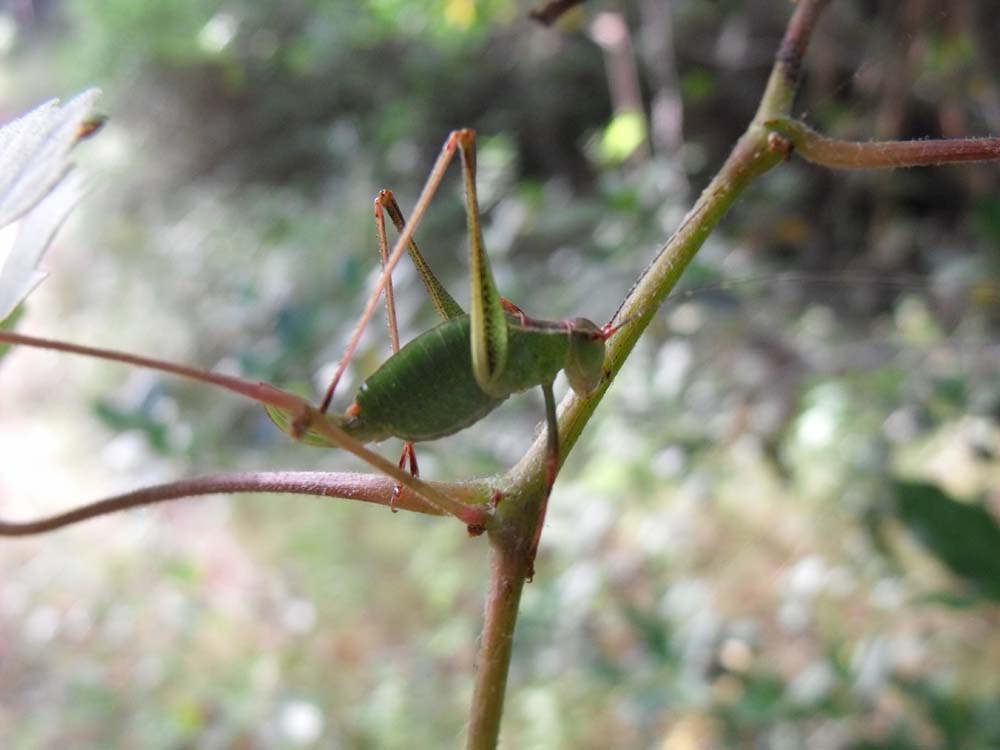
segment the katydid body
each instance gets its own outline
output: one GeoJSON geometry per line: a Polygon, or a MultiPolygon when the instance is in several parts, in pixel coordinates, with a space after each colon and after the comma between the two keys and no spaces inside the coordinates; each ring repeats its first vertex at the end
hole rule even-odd
{"type": "MultiPolygon", "coordinates": [[[[361,319],[320,406],[322,417],[360,441],[376,441],[393,435],[406,441],[399,467],[408,463],[412,474],[418,473],[412,443],[451,435],[481,419],[511,395],[539,385],[544,395],[548,450],[545,491],[533,543],[527,558],[531,570],[549,498],[559,465],[558,425],[552,384],[560,370],[565,370],[573,390],[584,396],[595,390],[604,376],[605,342],[616,330],[610,323],[602,328],[583,318],[558,322],[534,321],[498,293],[484,248],[475,181],[476,156],[474,131],[460,129],[449,136],[427,182],[435,190],[447,165],[457,150],[460,154],[466,198],[471,283],[470,310],[467,315],[434,275],[412,237],[424,207],[420,200],[414,214],[414,226],[408,226],[390,191],[381,191],[374,204],[383,271],[381,283],[361,319]],[[364,384],[344,416],[326,414],[339,379],[373,311],[375,296],[384,288],[393,354],[364,384]],[[443,323],[400,348],[396,331],[391,274],[405,247],[443,323]],[[401,236],[390,256],[383,214],[388,213],[401,236]]],[[[297,437],[321,443],[314,424],[300,421],[284,425],[297,437]]]]}
{"type": "Polygon", "coordinates": [[[364,442],[396,437],[412,442],[428,441],[453,434],[480,420],[510,396],[537,386],[550,385],[564,368],[572,382],[585,396],[600,379],[604,356],[604,335],[596,325],[583,319],[560,322],[537,321],[507,314],[507,363],[487,393],[475,378],[470,344],[471,320],[467,314],[447,320],[413,339],[364,381],[346,416],[329,415],[345,432],[364,442]]]}

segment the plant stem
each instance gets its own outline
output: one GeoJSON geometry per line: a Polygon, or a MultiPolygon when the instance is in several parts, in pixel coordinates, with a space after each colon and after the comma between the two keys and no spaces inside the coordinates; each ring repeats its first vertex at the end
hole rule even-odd
{"type": "Polygon", "coordinates": [[[833,139],[822,135],[800,122],[789,119],[769,120],[766,125],[792,142],[796,154],[817,165],[839,169],[878,169],[926,166],[996,160],[1000,159],[1000,138],[976,138],[927,140],[853,142],[833,139]]]}
{"type": "MultiPolygon", "coordinates": [[[[203,370],[158,359],[114,350],[81,345],[0,330],[0,344],[11,344],[70,353],[147,368],[214,385],[294,415],[296,420],[305,419],[304,425],[325,437],[331,443],[353,454],[414,493],[429,506],[443,514],[452,514],[471,528],[484,529],[490,519],[490,515],[480,502],[471,504],[455,499],[446,492],[420,480],[366,447],[337,426],[328,421],[302,398],[264,383],[256,383],[232,376],[203,370]]],[[[182,497],[175,493],[170,497],[158,497],[150,502],[182,497]]],[[[239,487],[228,491],[247,491],[239,487]]]]}
{"type": "MultiPolygon", "coordinates": [[[[564,461],[616,375],[660,305],[672,289],[701,246],[750,182],[783,161],[787,153],[774,140],[767,122],[785,118],[790,111],[800,76],[801,62],[817,20],[829,0],[800,0],[789,23],[755,118],[738,142],[715,177],[702,193],[679,227],[635,283],[614,317],[615,322],[636,317],[609,341],[606,363],[607,376],[598,389],[587,397],[580,397],[571,391],[563,400],[560,411],[560,462],[564,461]]],[[[543,471],[546,437],[542,433],[508,477],[512,484],[524,482],[526,477],[539,477],[543,471]]]]}
{"type": "Polygon", "coordinates": [[[256,383],[233,376],[204,370],[163,360],[115,350],[76,344],[52,339],[48,339],[7,331],[0,331],[0,344],[16,345],[80,355],[164,372],[191,380],[213,385],[261,403],[294,413],[309,406],[304,399],[264,383],[256,383]]]}
{"type": "MultiPolygon", "coordinates": [[[[788,116],[797,88],[802,59],[815,24],[828,0],[800,0],[788,27],[755,118],[716,175],[676,231],[637,280],[614,317],[615,322],[636,317],[609,341],[606,362],[606,377],[595,392],[581,399],[572,391],[564,398],[560,412],[560,463],[564,461],[622,365],[661,304],[704,242],[749,183],[787,158],[787,143],[775,142],[775,136],[763,122],[788,116]]],[[[529,572],[527,551],[542,519],[548,437],[543,432],[503,481],[509,489],[496,513],[499,520],[490,531],[492,561],[490,590],[479,656],[479,667],[472,705],[468,744],[469,750],[491,750],[496,747],[517,612],[525,578],[529,572]]]]}
{"type": "Polygon", "coordinates": [[[455,498],[413,475],[371,450],[350,436],[343,430],[326,420],[318,410],[309,409],[302,414],[308,418],[306,424],[308,428],[318,433],[338,447],[356,456],[414,493],[418,498],[442,514],[452,515],[464,523],[467,527],[480,529],[479,533],[486,529],[492,518],[490,510],[480,503],[469,504],[455,498]]]}
{"type": "Polygon", "coordinates": [[[775,59],[770,76],[759,106],[755,120],[767,119],[767,112],[771,118],[789,114],[794,98],[798,91],[803,60],[815,26],[830,0],[799,0],[787,27],[775,59]]]}
{"type": "Polygon", "coordinates": [[[514,635],[520,600],[527,574],[526,556],[515,535],[491,534],[490,588],[486,602],[484,624],[479,652],[467,743],[467,750],[493,750],[497,746],[514,635]]]}
{"type": "MultiPolygon", "coordinates": [[[[176,499],[217,494],[252,493],[293,494],[356,500],[389,506],[397,483],[388,477],[370,474],[296,471],[218,473],[147,487],[73,508],[68,511],[40,519],[20,522],[0,521],[0,536],[24,536],[52,531],[79,522],[104,515],[176,499]]],[[[483,495],[482,485],[476,484],[433,483],[437,489],[451,497],[472,502],[483,495]]],[[[401,493],[394,503],[394,508],[441,516],[442,511],[426,503],[412,493],[401,493]]]]}

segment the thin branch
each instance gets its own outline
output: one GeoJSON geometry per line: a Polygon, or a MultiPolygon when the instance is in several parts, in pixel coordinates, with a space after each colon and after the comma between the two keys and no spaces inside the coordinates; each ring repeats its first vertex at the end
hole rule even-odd
{"type": "Polygon", "coordinates": [[[800,82],[803,60],[814,29],[829,0],[799,0],[780,44],[770,76],[758,110],[757,120],[789,113],[800,82]]]}
{"type": "Polygon", "coordinates": [[[485,528],[490,519],[490,511],[482,505],[468,504],[456,499],[411,475],[360,443],[299,397],[263,383],[255,383],[231,376],[206,371],[165,361],[118,351],[87,346],[4,331],[0,331],[0,342],[83,355],[157,370],[217,386],[294,414],[293,429],[289,431],[293,438],[300,439],[309,431],[321,434],[332,444],[360,458],[374,468],[409,489],[425,502],[442,512],[453,515],[470,527],[485,528]]]}
{"type": "Polygon", "coordinates": [[[498,742],[509,668],[520,601],[528,571],[524,554],[516,543],[508,543],[503,538],[491,537],[490,587],[486,602],[481,640],[467,741],[467,750],[495,750],[498,742]]]}
{"type": "Polygon", "coordinates": [[[798,155],[815,164],[836,169],[878,169],[929,166],[958,163],[1000,160],[1000,138],[983,138],[928,140],[854,142],[829,138],[811,129],[800,121],[782,118],[767,121],[765,125],[791,141],[798,155]]]}
{"type": "Polygon", "coordinates": [[[282,410],[297,413],[309,406],[304,399],[264,383],[258,383],[227,375],[208,371],[153,358],[115,350],[76,344],[6,331],[0,331],[0,344],[9,344],[81,355],[164,372],[192,380],[217,386],[263,404],[270,405],[282,410]]]}
{"type": "MultiPolygon", "coordinates": [[[[559,416],[560,441],[559,463],[565,460],[616,375],[665,298],[706,239],[750,183],[784,160],[786,153],[762,122],[789,115],[798,83],[801,61],[817,19],[828,0],[800,0],[791,20],[755,119],[672,237],[664,245],[627,294],[613,321],[635,318],[608,342],[605,379],[593,394],[581,398],[571,391],[563,401],[559,416]]],[[[541,524],[544,505],[547,435],[542,432],[519,463],[507,473],[507,493],[497,511],[500,520],[491,534],[491,591],[487,606],[487,622],[482,636],[467,749],[482,750],[496,746],[512,638],[524,579],[529,572],[523,542],[541,524]]]]}
{"type": "MultiPolygon", "coordinates": [[[[468,503],[462,501],[411,474],[378,454],[368,449],[341,429],[330,422],[317,410],[310,408],[306,413],[307,421],[305,428],[319,433],[333,444],[351,453],[417,495],[424,502],[432,506],[442,514],[452,515],[467,525],[470,529],[485,530],[492,519],[492,514],[489,508],[482,504],[468,503]]],[[[407,493],[400,493],[401,500],[407,493]]]]}
{"type": "MultiPolygon", "coordinates": [[[[688,214],[629,291],[612,320],[635,319],[608,342],[605,380],[595,392],[584,398],[571,391],[563,400],[560,410],[560,462],[564,461],[616,375],[660,305],[702,245],[748,184],[783,161],[787,154],[776,136],[763,123],[789,117],[800,78],[802,61],[818,19],[830,0],[799,0],[789,22],[754,120],[688,214]]],[[[546,438],[544,433],[537,437],[531,448],[507,476],[513,482],[542,487],[546,438]]],[[[506,502],[500,515],[520,512],[506,502]]]]}
{"type": "MultiPolygon", "coordinates": [[[[217,473],[144,488],[80,506],[59,514],[31,521],[0,521],[0,536],[25,536],[47,532],[97,517],[162,502],[214,494],[257,493],[291,494],[354,500],[389,506],[395,484],[391,478],[372,474],[295,471],[217,473]]],[[[432,515],[442,515],[441,511],[428,505],[412,494],[404,493],[395,500],[394,508],[432,515]]],[[[453,497],[465,497],[471,500],[482,492],[475,482],[461,485],[437,483],[438,487],[453,497]]]]}

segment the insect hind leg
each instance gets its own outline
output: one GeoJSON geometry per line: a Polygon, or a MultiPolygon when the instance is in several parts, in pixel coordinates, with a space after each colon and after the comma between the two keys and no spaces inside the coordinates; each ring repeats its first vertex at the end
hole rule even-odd
{"type": "MultiPolygon", "coordinates": [[[[391,271],[387,272],[389,251],[384,212],[385,207],[384,196],[393,197],[389,191],[383,190],[374,199],[374,214],[380,262],[382,272],[387,321],[393,354],[399,351],[399,338],[391,271]]],[[[353,357],[360,339],[360,330],[367,321],[363,316],[355,335],[349,343],[327,389],[320,407],[320,412],[327,412],[338,384],[353,357]]]]}
{"type": "MultiPolygon", "coordinates": [[[[391,272],[386,272],[389,252],[384,213],[387,212],[400,232],[405,224],[400,210],[391,191],[381,190],[375,199],[374,208],[381,266],[385,281],[385,301],[392,353],[399,353],[400,346],[391,272]]],[[[406,441],[398,464],[400,469],[408,469],[412,477],[419,477],[419,470],[414,443],[406,441]]],[[[395,483],[390,500],[389,507],[393,513],[397,512],[396,503],[403,490],[403,484],[395,483]]],[[[419,270],[423,260],[415,243],[411,239],[410,252],[419,270]]]]}
{"type": "Polygon", "coordinates": [[[347,347],[343,358],[326,390],[319,409],[320,413],[325,413],[329,408],[335,388],[354,352],[362,334],[373,314],[385,284],[385,280],[407,247],[407,243],[412,239],[413,233],[425,214],[430,202],[440,185],[448,166],[464,139],[468,138],[468,131],[453,131],[446,140],[432,168],[413,210],[410,223],[405,226],[390,254],[386,266],[386,271],[370,296],[347,347]]]}
{"type": "MultiPolygon", "coordinates": [[[[398,463],[400,469],[408,469],[412,477],[419,478],[419,468],[416,456],[415,447],[414,443],[408,441],[404,443],[403,450],[398,463]]],[[[390,509],[393,513],[397,512],[395,505],[403,490],[403,484],[397,483],[393,489],[389,505],[390,509]]]]}
{"type": "MultiPolygon", "coordinates": [[[[432,303],[442,320],[448,320],[463,315],[464,311],[458,304],[435,275],[417,245],[415,239],[411,238],[407,244],[407,251],[423,283],[432,303]]],[[[380,217],[380,212],[384,209],[401,235],[405,231],[406,221],[392,191],[382,189],[376,199],[376,216],[384,224],[384,217],[380,217]]]]}

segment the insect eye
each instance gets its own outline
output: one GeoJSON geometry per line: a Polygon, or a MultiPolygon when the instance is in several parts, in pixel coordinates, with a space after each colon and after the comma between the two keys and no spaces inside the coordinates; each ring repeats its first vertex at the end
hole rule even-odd
{"type": "Polygon", "coordinates": [[[585,336],[574,336],[571,341],[564,369],[571,386],[575,392],[582,396],[588,395],[598,386],[603,375],[603,366],[605,355],[604,339],[598,328],[597,333],[588,331],[585,336]]]}

